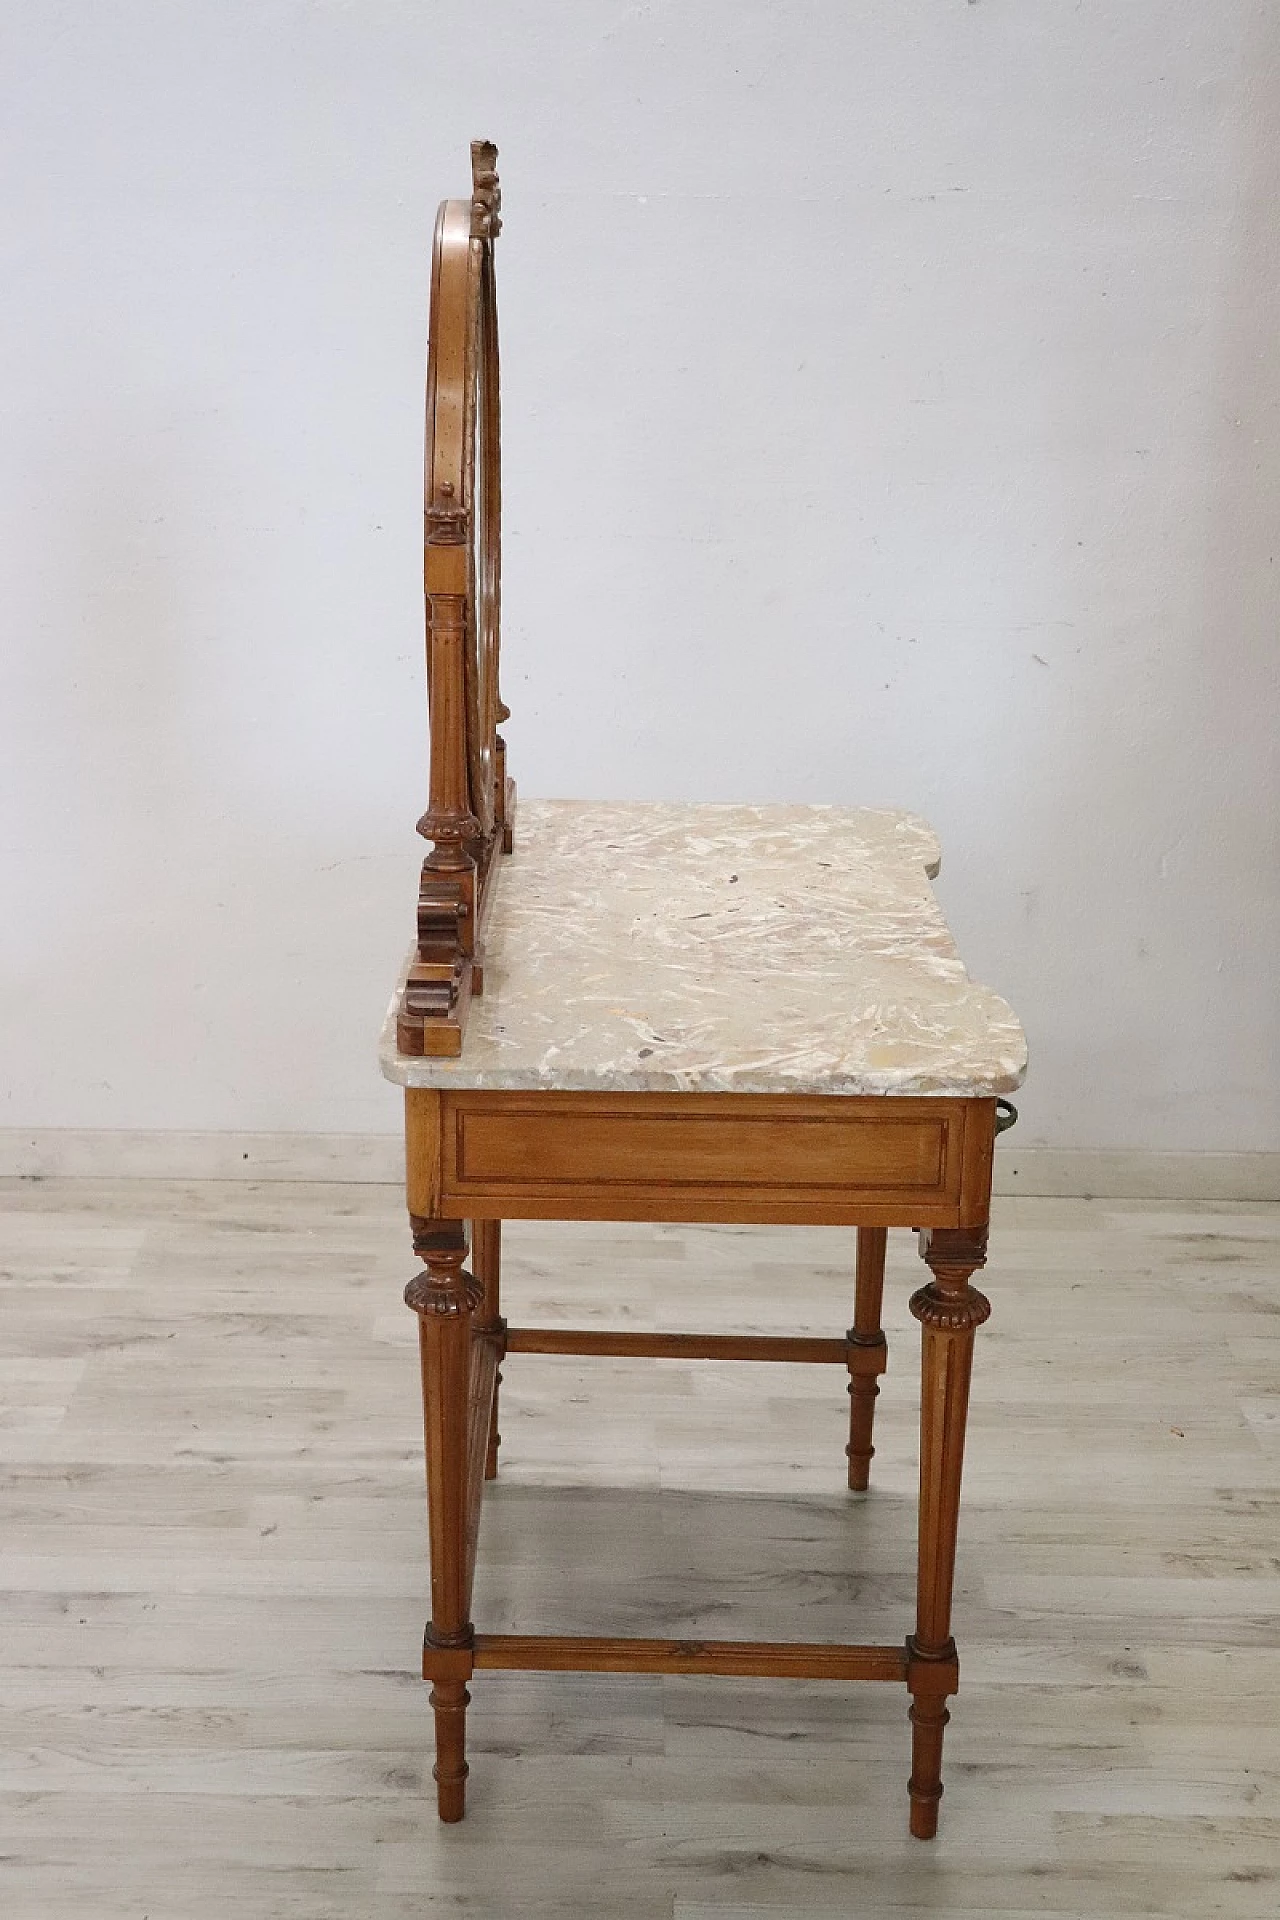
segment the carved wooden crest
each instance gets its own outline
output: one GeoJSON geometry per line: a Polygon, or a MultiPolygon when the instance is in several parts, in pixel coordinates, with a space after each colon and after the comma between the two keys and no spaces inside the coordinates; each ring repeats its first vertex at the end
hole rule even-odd
{"type": "Polygon", "coordinates": [[[471,997],[483,988],[483,932],[501,855],[512,850],[515,787],[506,777],[505,746],[496,728],[509,714],[499,695],[501,478],[498,340],[493,250],[501,225],[496,148],[489,142],[472,142],[472,198],[440,203],[433,244],[427,373],[424,514],[427,679],[431,737],[429,805],[417,828],[434,846],[423,864],[419,895],[417,946],[398,1020],[398,1046],[406,1054],[458,1055],[471,997]]]}

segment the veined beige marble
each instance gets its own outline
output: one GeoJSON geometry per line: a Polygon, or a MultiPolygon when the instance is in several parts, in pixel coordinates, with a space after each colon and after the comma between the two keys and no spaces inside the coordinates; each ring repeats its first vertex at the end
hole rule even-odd
{"type": "Polygon", "coordinates": [[[939,869],[939,842],[921,819],[895,811],[808,806],[522,801],[516,823],[516,852],[502,863],[487,939],[485,993],[473,1001],[459,1059],[405,1057],[394,1044],[398,989],[383,1032],[381,1062],[387,1078],[404,1085],[466,1088],[986,1096],[1017,1088],[1026,1066],[1025,1034],[1007,1002],[969,979],[927,879],[939,869]]]}

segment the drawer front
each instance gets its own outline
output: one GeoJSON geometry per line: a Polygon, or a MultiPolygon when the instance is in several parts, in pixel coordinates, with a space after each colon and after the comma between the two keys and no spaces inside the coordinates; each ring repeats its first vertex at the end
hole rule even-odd
{"type": "Polygon", "coordinates": [[[440,1129],[442,1211],[451,1216],[759,1221],[931,1225],[959,1222],[967,1162],[982,1133],[987,1102],[793,1097],[467,1093],[445,1094],[440,1129]]]}

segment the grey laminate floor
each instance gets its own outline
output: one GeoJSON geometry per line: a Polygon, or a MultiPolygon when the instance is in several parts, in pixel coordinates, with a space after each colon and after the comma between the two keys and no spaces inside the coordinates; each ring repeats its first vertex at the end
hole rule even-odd
{"type": "MultiPolygon", "coordinates": [[[[481,1674],[472,1685],[470,1817],[443,1830],[429,1805],[429,1712],[415,1666],[426,1607],[415,1323],[398,1298],[412,1267],[396,1193],[376,1187],[52,1182],[0,1185],[0,1911],[11,1920],[456,1914],[780,1920],[799,1913],[1269,1916],[1280,1910],[1280,1209],[1020,1200],[999,1204],[986,1283],[996,1312],[979,1339],[956,1610],[963,1679],[950,1730],[940,1839],[922,1845],[906,1835],[907,1699],[894,1688],[786,1682],[481,1674]]],[[[905,1300],[920,1270],[907,1235],[890,1237],[890,1353],[870,1497],[843,1491],[846,1399],[838,1370],[512,1357],[504,1370],[502,1479],[486,1498],[475,1618],[485,1628],[802,1638],[900,1638],[911,1618],[917,1347],[905,1300]]],[[[849,1317],[851,1235],[834,1231],[518,1226],[507,1229],[506,1286],[512,1318],[840,1332],[849,1317]]]]}

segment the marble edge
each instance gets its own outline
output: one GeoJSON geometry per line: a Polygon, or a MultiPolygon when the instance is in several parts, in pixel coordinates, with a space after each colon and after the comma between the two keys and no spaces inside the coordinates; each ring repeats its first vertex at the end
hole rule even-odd
{"type": "Polygon", "coordinates": [[[490,1067],[476,1071],[462,1055],[456,1058],[401,1054],[396,1043],[397,1023],[405,979],[416,950],[410,949],[391,999],[379,1038],[379,1067],[384,1078],[395,1085],[473,1091],[554,1091],[604,1093],[676,1093],[685,1092],[852,1097],[985,1098],[1015,1092],[1025,1081],[1028,1065],[1025,1036],[1011,1006],[993,993],[991,1002],[1005,1013],[1022,1038],[1021,1062],[995,1074],[962,1078],[932,1077],[923,1068],[891,1081],[887,1075],[833,1073],[816,1089],[808,1075],[796,1075],[794,1084],[777,1068],[765,1073],[636,1069],[599,1074],[570,1069],[547,1073],[534,1068],[521,1069],[490,1067]]]}

